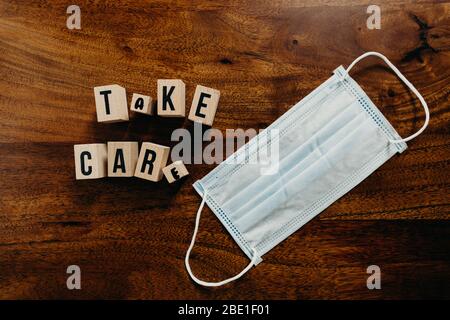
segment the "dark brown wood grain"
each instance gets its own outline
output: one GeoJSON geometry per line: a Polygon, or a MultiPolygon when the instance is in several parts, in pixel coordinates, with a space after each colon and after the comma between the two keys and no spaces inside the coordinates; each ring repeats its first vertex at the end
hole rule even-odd
{"type": "MultiPolygon", "coordinates": [[[[93,298],[116,299],[349,299],[450,298],[450,126],[450,1],[377,1],[382,10],[382,30],[367,30],[366,25],[368,1],[172,1],[78,1],[82,14],[82,30],[67,30],[66,24],[67,1],[1,1],[0,9],[0,298],[65,299],[93,298]],[[124,140],[149,141],[172,146],[169,135],[178,127],[193,129],[188,119],[166,119],[133,115],[129,122],[116,124],[97,124],[93,94],[93,86],[116,83],[125,87],[130,98],[133,91],[155,96],[157,78],[181,78],[186,84],[188,106],[197,83],[221,90],[221,99],[213,126],[223,131],[228,128],[264,128],[327,78],[338,65],[346,66],[364,51],[379,51],[389,57],[424,96],[430,106],[431,118],[428,129],[409,144],[409,149],[389,161],[362,183],[265,256],[264,261],[239,281],[221,288],[210,289],[197,286],[189,278],[184,267],[184,256],[194,227],[194,215],[201,200],[190,185],[211,170],[215,165],[189,165],[190,177],[175,185],[123,178],[77,181],[74,177],[73,144],[124,140]],[[71,264],[80,265],[82,272],[82,289],[69,291],[66,287],[66,267],[71,264]],[[382,272],[382,290],[368,290],[366,268],[372,264],[380,265],[382,272]]],[[[425,114],[415,96],[379,61],[370,58],[356,67],[351,73],[403,137],[419,130],[425,114]]],[[[249,262],[210,210],[205,210],[192,260],[194,272],[207,280],[221,280],[239,271],[249,262]]]]}

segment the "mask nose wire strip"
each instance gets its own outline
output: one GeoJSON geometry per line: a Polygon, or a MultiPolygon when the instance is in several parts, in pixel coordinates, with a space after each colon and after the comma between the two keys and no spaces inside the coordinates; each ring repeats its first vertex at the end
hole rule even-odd
{"type": "Polygon", "coordinates": [[[186,253],[185,260],[185,265],[188,273],[192,279],[194,281],[198,284],[203,286],[210,287],[216,287],[224,285],[238,279],[251,269],[252,266],[255,265],[259,257],[254,248],[253,250],[253,257],[249,264],[238,274],[232,277],[219,282],[209,282],[203,281],[197,278],[192,272],[189,261],[191,250],[193,249],[198,231],[201,214],[203,208],[208,194],[204,192],[202,201],[200,205],[196,215],[195,226],[191,242],[189,247],[186,253]]]}
{"type": "Polygon", "coordinates": [[[354,66],[357,63],[368,56],[375,56],[381,58],[395,73],[406,85],[417,97],[421,103],[425,112],[425,121],[422,127],[415,133],[405,138],[396,140],[390,139],[388,140],[392,143],[400,143],[409,141],[413,139],[422,133],[428,125],[430,116],[428,106],[426,102],[422,96],[414,86],[414,85],[409,82],[406,78],[385,56],[377,52],[366,52],[354,60],[346,70],[347,75],[354,66]]]}

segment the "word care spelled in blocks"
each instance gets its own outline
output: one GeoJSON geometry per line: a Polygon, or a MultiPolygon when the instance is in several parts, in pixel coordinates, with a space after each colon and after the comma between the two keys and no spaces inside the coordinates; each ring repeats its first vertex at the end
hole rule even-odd
{"type": "Polygon", "coordinates": [[[215,89],[210,88],[199,85],[197,85],[193,99],[189,115],[189,120],[207,125],[212,126],[217,108],[220,96],[220,91],[215,89]]]}
{"type": "Polygon", "coordinates": [[[157,182],[161,180],[163,175],[162,169],[166,166],[170,151],[169,147],[147,142],[144,142],[141,147],[137,164],[134,176],[140,178],[152,181],[157,182]]]}
{"type": "Polygon", "coordinates": [[[107,172],[107,144],[78,144],[74,146],[75,167],[76,175],[76,180],[89,179],[95,179],[105,177],[107,172]]]}
{"type": "Polygon", "coordinates": [[[130,177],[134,176],[134,174],[137,162],[139,149],[138,148],[138,142],[107,142],[108,158],[108,177],[130,177]]]}
{"type": "Polygon", "coordinates": [[[178,79],[157,79],[157,112],[159,116],[166,117],[185,117],[185,85],[183,81],[178,79]]]}
{"type": "Polygon", "coordinates": [[[126,94],[125,88],[115,84],[103,86],[94,87],[95,102],[96,106],[97,118],[98,122],[105,122],[110,123],[114,122],[127,121],[129,120],[127,99],[126,94]]]}
{"type": "Polygon", "coordinates": [[[165,176],[169,183],[172,183],[188,175],[189,174],[184,164],[181,160],[177,161],[176,161],[162,169],[163,172],[165,176]]]}
{"type": "Polygon", "coordinates": [[[144,114],[151,115],[153,114],[153,111],[152,98],[149,96],[134,93],[132,97],[131,105],[130,110],[136,112],[144,114]]]}

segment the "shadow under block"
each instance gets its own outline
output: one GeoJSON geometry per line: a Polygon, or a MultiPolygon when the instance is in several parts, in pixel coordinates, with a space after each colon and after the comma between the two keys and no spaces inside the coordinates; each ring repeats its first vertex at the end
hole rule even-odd
{"type": "Polygon", "coordinates": [[[183,81],[178,79],[157,79],[157,112],[159,116],[166,117],[185,117],[185,85],[183,81]]]}
{"type": "Polygon", "coordinates": [[[94,92],[97,116],[97,121],[100,122],[110,123],[114,122],[127,121],[129,120],[126,92],[125,88],[115,84],[103,86],[94,87],[94,92]]]}
{"type": "Polygon", "coordinates": [[[138,142],[107,142],[108,162],[108,177],[130,177],[134,176],[136,166],[138,157],[138,142]]]}
{"type": "Polygon", "coordinates": [[[166,165],[170,152],[170,148],[168,147],[148,142],[144,142],[141,147],[137,164],[134,176],[140,178],[152,181],[157,182],[161,180],[163,175],[162,170],[166,165]]]}
{"type": "Polygon", "coordinates": [[[132,97],[131,105],[130,110],[136,112],[144,114],[151,115],[153,114],[152,101],[152,97],[135,93],[134,93],[132,97]]]}
{"type": "Polygon", "coordinates": [[[95,179],[105,177],[107,172],[107,148],[106,144],[78,144],[74,146],[74,152],[75,164],[76,178],[77,180],[90,179],[95,179]]]}
{"type": "Polygon", "coordinates": [[[210,88],[199,85],[197,85],[193,99],[189,115],[189,120],[207,125],[212,126],[218,105],[219,100],[220,96],[220,91],[215,89],[210,88]]]}
{"type": "Polygon", "coordinates": [[[188,175],[189,174],[184,164],[181,160],[177,161],[176,161],[162,169],[163,172],[165,176],[169,183],[172,183],[188,175]]]}

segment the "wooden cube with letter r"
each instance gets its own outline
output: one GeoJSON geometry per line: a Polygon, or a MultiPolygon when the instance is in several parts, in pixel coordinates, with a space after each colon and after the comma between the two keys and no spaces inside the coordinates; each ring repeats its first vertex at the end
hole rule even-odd
{"type": "Polygon", "coordinates": [[[116,142],[107,142],[108,156],[108,177],[130,177],[134,176],[136,166],[138,157],[138,142],[129,142],[120,141],[116,142]]]}
{"type": "Polygon", "coordinates": [[[111,84],[113,85],[99,86],[94,88],[94,92],[97,116],[97,121],[100,122],[112,123],[113,122],[128,121],[129,119],[126,93],[126,89],[116,84],[111,84]]]}
{"type": "Polygon", "coordinates": [[[183,81],[178,79],[157,79],[157,112],[159,116],[166,117],[185,117],[185,85],[183,81]]]}
{"type": "Polygon", "coordinates": [[[97,143],[95,144],[80,144],[74,145],[74,152],[75,164],[76,178],[77,180],[90,179],[95,179],[105,177],[107,172],[107,148],[106,144],[97,143]]]}
{"type": "Polygon", "coordinates": [[[139,156],[134,175],[137,177],[155,182],[161,181],[163,174],[162,170],[166,165],[170,151],[169,147],[147,142],[142,144],[139,156]]]}

